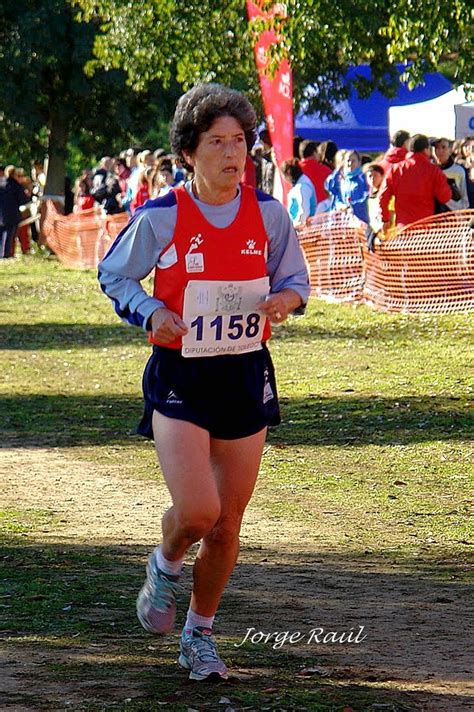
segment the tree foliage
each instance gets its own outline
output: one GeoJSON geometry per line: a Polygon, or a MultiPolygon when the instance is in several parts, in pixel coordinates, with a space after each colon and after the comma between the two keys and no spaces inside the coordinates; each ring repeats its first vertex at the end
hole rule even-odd
{"type": "MultiPolygon", "coordinates": [[[[436,70],[441,62],[449,58],[453,63],[453,79],[458,85],[472,80],[472,6],[469,0],[453,0],[449,3],[440,3],[430,0],[420,4],[414,0],[304,0],[289,0],[287,20],[273,19],[274,28],[281,37],[279,52],[288,57],[293,67],[296,105],[304,98],[307,85],[315,86],[308,107],[331,115],[334,101],[346,97],[351,88],[343,79],[347,68],[351,64],[369,63],[372,70],[372,81],[356,79],[355,83],[362,96],[379,87],[385,94],[395,93],[398,79],[397,62],[408,63],[404,78],[413,86],[421,81],[425,72],[436,70]]],[[[246,90],[254,100],[259,96],[252,49],[256,27],[248,27],[245,0],[230,0],[226,2],[183,0],[142,0],[139,13],[135,4],[125,0],[71,0],[81,8],[82,17],[101,22],[94,46],[95,60],[87,66],[91,73],[102,67],[108,69],[122,67],[126,69],[130,86],[141,90],[152,80],[158,78],[166,83],[174,76],[186,88],[199,81],[221,81],[246,90]]],[[[269,0],[259,0],[264,9],[274,4],[269,0]]]]}
{"type": "Polygon", "coordinates": [[[149,131],[169,118],[179,92],[178,86],[170,79],[166,92],[158,81],[150,81],[146,91],[138,93],[125,84],[125,71],[118,69],[108,72],[101,68],[92,78],[85,75],[84,66],[91,58],[97,26],[94,22],[77,22],[76,12],[67,0],[2,0],[0,7],[0,70],[3,78],[0,84],[0,138],[3,157],[8,160],[19,157],[40,158],[47,150],[53,168],[48,177],[47,191],[62,193],[64,184],[64,165],[67,158],[68,144],[74,146],[76,155],[97,156],[115,152],[133,142],[140,143],[149,131]]]}

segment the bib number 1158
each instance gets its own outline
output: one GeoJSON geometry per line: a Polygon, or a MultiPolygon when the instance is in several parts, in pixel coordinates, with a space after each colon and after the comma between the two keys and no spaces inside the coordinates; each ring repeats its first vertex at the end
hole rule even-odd
{"type": "MultiPolygon", "coordinates": [[[[245,316],[237,314],[233,314],[229,316],[218,315],[209,323],[209,327],[214,330],[214,341],[220,341],[225,338],[236,341],[244,336],[248,338],[254,338],[258,333],[261,319],[261,315],[257,313],[251,313],[245,316]]],[[[195,329],[196,333],[195,337],[196,341],[202,341],[204,332],[204,321],[205,317],[199,316],[191,322],[191,329],[195,329]]]]}

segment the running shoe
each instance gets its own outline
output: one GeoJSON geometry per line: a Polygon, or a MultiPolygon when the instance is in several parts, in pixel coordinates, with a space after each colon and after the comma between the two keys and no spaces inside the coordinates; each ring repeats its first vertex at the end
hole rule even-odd
{"type": "Polygon", "coordinates": [[[212,637],[211,630],[201,627],[197,627],[190,631],[183,630],[180,642],[180,655],[178,661],[181,666],[190,671],[189,678],[193,680],[216,680],[228,678],[228,671],[226,666],[219,656],[217,650],[216,643],[212,637]]]}
{"type": "Polygon", "coordinates": [[[163,635],[172,631],[176,615],[176,597],[180,589],[178,582],[180,576],[173,576],[166,574],[158,568],[155,555],[156,549],[149,557],[146,571],[147,577],[137,599],[136,606],[138,619],[145,630],[151,633],[163,635]]]}

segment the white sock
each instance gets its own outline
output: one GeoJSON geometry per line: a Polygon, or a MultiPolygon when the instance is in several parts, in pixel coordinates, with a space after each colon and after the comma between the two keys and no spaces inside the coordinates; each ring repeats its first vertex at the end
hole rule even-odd
{"type": "Polygon", "coordinates": [[[183,559],[179,559],[175,561],[170,561],[164,557],[161,551],[161,547],[158,547],[155,552],[155,556],[157,565],[160,570],[164,573],[168,575],[175,576],[179,576],[181,572],[183,561],[183,559]]]}
{"type": "Polygon", "coordinates": [[[215,616],[209,617],[202,616],[193,611],[190,607],[188,610],[187,617],[184,628],[186,632],[191,632],[195,627],[200,627],[212,630],[212,628],[215,616]]]}

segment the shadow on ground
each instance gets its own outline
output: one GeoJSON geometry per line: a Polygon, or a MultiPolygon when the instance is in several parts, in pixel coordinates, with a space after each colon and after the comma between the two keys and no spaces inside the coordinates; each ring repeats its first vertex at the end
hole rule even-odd
{"type": "MultiPolygon", "coordinates": [[[[474,429],[474,416],[465,403],[457,398],[436,396],[387,398],[344,395],[338,398],[323,398],[310,394],[303,399],[282,399],[283,424],[271,432],[270,439],[272,443],[311,445],[411,444],[433,440],[465,440],[474,429]]],[[[12,447],[33,445],[84,446],[127,442],[135,431],[142,414],[142,401],[139,396],[37,395],[11,395],[0,398],[0,415],[2,442],[12,447]]]]}
{"type": "MultiPolygon", "coordinates": [[[[466,619],[472,589],[456,579],[456,564],[435,562],[417,572],[403,566],[391,567],[382,556],[342,556],[255,547],[244,548],[222,603],[216,626],[222,653],[234,672],[231,681],[214,686],[190,683],[176,664],[177,635],[159,639],[142,632],[135,618],[134,599],[142,582],[146,552],[143,547],[123,546],[115,547],[25,544],[15,537],[2,548],[2,609],[5,662],[0,691],[1,709],[104,709],[151,710],[224,709],[221,697],[228,698],[230,709],[338,711],[348,707],[357,712],[385,703],[384,710],[466,711],[474,700],[466,698],[469,664],[469,635],[466,619]],[[278,631],[301,632],[301,641],[275,649],[257,638],[240,646],[249,628],[266,634],[278,631]],[[322,642],[323,635],[360,630],[362,625],[361,643],[322,642]]],[[[183,621],[190,585],[191,567],[186,565],[178,618],[183,621]]]]}
{"type": "Polygon", "coordinates": [[[137,345],[146,345],[144,332],[137,328],[129,328],[117,321],[116,325],[93,325],[86,323],[60,323],[50,322],[31,324],[6,324],[0,325],[0,342],[2,350],[14,350],[19,349],[29,351],[63,349],[102,348],[108,346],[120,345],[127,346],[132,342],[137,345]]]}
{"type": "MultiPolygon", "coordinates": [[[[128,346],[131,342],[138,345],[145,344],[144,334],[140,329],[128,327],[118,321],[114,324],[66,323],[48,322],[32,324],[0,324],[0,343],[3,350],[19,349],[24,350],[93,348],[118,345],[128,346]]],[[[308,342],[329,341],[337,339],[352,339],[377,343],[396,338],[398,342],[428,339],[433,340],[438,333],[442,333],[443,326],[437,315],[431,319],[417,315],[405,321],[400,321],[400,315],[383,315],[370,313],[365,323],[348,326],[337,323],[325,328],[315,325],[309,325],[305,319],[290,320],[284,327],[275,329],[275,341],[296,339],[300,342],[308,342]]],[[[451,340],[468,341],[470,326],[464,315],[459,315],[460,326],[450,334],[451,340]]]]}

